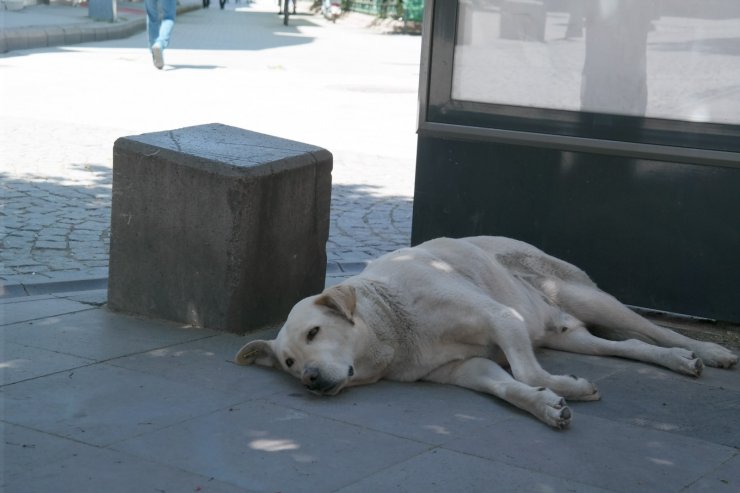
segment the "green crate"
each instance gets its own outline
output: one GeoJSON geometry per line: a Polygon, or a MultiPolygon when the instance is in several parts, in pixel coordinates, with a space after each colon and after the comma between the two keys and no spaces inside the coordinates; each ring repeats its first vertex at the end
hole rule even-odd
{"type": "Polygon", "coordinates": [[[378,15],[378,0],[353,0],[349,2],[349,10],[351,11],[369,14],[372,15],[378,15]]]}
{"type": "Polygon", "coordinates": [[[424,0],[404,0],[404,20],[409,21],[418,22],[422,22],[423,18],[424,0]]]}
{"type": "Polygon", "coordinates": [[[382,18],[392,17],[393,18],[403,18],[404,20],[421,22],[423,15],[424,0],[350,0],[344,3],[344,8],[347,10],[373,15],[382,18]]]}

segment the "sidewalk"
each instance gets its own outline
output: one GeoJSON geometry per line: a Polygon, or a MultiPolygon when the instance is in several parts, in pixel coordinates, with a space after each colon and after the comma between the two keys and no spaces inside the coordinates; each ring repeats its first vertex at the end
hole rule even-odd
{"type": "MultiPolygon", "coordinates": [[[[736,492],[740,486],[740,381],[737,370],[706,369],[701,379],[690,379],[647,364],[545,351],[539,359],[549,371],[586,376],[600,387],[602,402],[570,403],[575,417],[569,430],[556,432],[502,401],[447,385],[382,383],[350,389],[331,399],[309,395],[296,379],[264,368],[237,366],[230,361],[249,338],[112,313],[105,308],[112,142],[117,137],[214,120],[323,146],[335,155],[328,284],[362,269],[365,260],[408,243],[413,187],[415,90],[418,86],[418,38],[373,36],[305,13],[286,29],[272,11],[273,0],[265,0],[253,10],[195,10],[178,24],[176,49],[170,50],[166,70],[155,70],[142,39],[88,43],[75,49],[20,50],[3,57],[6,86],[22,95],[4,102],[5,140],[0,177],[5,229],[0,259],[9,291],[0,301],[0,431],[4,439],[0,462],[0,489],[8,493],[97,492],[443,492],[461,491],[582,492],[736,492]],[[143,112],[162,100],[138,89],[145,84],[169,87],[167,112],[143,112]]],[[[274,329],[248,336],[273,337],[274,329]]],[[[67,25],[90,24],[79,16],[67,25]]]]}
{"type": "MultiPolygon", "coordinates": [[[[105,290],[1,300],[3,353],[1,375],[3,455],[0,488],[9,493],[172,491],[177,492],[462,492],[637,492],[732,493],[740,488],[740,381],[737,370],[708,369],[696,380],[652,366],[625,360],[543,351],[539,359],[548,371],[585,376],[599,385],[602,401],[569,404],[575,416],[569,429],[557,432],[500,400],[448,385],[382,383],[349,389],[334,397],[316,397],[306,392],[297,380],[271,369],[235,366],[231,359],[247,338],[110,313],[104,306],[105,290]]],[[[268,330],[249,337],[270,338],[275,333],[268,330]]]]}
{"type": "MultiPolygon", "coordinates": [[[[331,231],[327,249],[330,272],[356,271],[369,259],[408,244],[410,235],[415,139],[415,94],[418,86],[419,36],[383,36],[363,27],[358,17],[332,23],[309,11],[310,2],[299,2],[299,12],[285,28],[271,0],[230,2],[221,11],[217,3],[179,18],[164,71],[153,70],[143,31],[129,38],[31,50],[18,50],[2,55],[9,75],[4,80],[5,93],[18,95],[7,101],[0,138],[6,147],[0,160],[0,193],[4,199],[0,237],[0,281],[5,283],[6,297],[103,286],[107,277],[113,142],[121,136],[216,121],[322,146],[334,153],[331,231]],[[151,113],[159,93],[137,91],[142,84],[157,87],[166,82],[168,111],[151,113]]],[[[89,24],[84,7],[58,7],[67,17],[45,18],[48,24],[80,21],[89,24]]],[[[17,26],[32,13],[46,10],[41,6],[3,14],[17,26]]],[[[141,9],[141,4],[119,4],[119,15],[124,5],[141,9]]]]}
{"type": "MultiPolygon", "coordinates": [[[[27,6],[18,11],[0,10],[0,53],[17,50],[38,48],[124,38],[128,37],[144,29],[146,25],[146,14],[143,2],[135,2],[117,1],[117,19],[113,22],[95,21],[88,16],[88,9],[86,5],[35,5],[27,6]]],[[[194,0],[179,0],[177,12],[181,14],[202,8],[202,3],[194,0]]]]}

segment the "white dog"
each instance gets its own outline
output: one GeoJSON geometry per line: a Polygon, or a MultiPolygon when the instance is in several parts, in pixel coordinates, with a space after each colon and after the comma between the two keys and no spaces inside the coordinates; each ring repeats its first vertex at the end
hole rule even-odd
{"type": "Polygon", "coordinates": [[[373,262],[360,274],[296,304],[275,340],[255,340],[245,345],[235,357],[238,364],[257,364],[279,368],[297,377],[314,394],[335,395],[345,387],[373,383],[381,379],[446,383],[493,394],[527,411],[556,429],[567,426],[572,416],[563,398],[582,400],[600,399],[596,386],[582,378],[549,374],[535,359],[534,347],[543,347],[594,355],[613,355],[656,364],[687,375],[699,376],[704,365],[727,368],[736,365],[738,357],[718,344],[696,341],[651,323],[599,289],[583,271],[528,244],[503,237],[477,237],[454,240],[443,238],[388,254],[373,262]],[[610,340],[592,335],[588,328],[609,336],[610,340]]]}

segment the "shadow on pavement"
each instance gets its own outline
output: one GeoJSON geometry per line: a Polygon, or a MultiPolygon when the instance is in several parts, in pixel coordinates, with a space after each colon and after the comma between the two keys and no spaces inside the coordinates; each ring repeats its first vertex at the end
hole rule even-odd
{"type": "MultiPolygon", "coordinates": [[[[0,234],[0,278],[5,278],[10,283],[45,282],[74,274],[78,277],[104,277],[108,262],[110,227],[112,170],[100,164],[69,164],[70,177],[53,177],[16,176],[0,170],[0,189],[5,205],[0,211],[0,219],[4,226],[0,234]]],[[[327,244],[327,255],[329,262],[346,262],[369,260],[396,249],[409,245],[413,198],[384,194],[381,186],[335,184],[332,193],[330,238],[327,244]]]]}
{"type": "Polygon", "coordinates": [[[0,276],[10,282],[43,282],[73,274],[84,277],[106,277],[109,238],[111,183],[110,169],[101,165],[73,163],[66,166],[70,171],[70,177],[37,177],[32,175],[16,176],[4,171],[0,173],[0,184],[4,205],[0,212],[3,227],[0,233],[0,276]]]}
{"type": "Polygon", "coordinates": [[[370,260],[396,249],[409,246],[410,242],[413,201],[412,197],[383,193],[383,187],[364,184],[334,184],[332,192],[331,221],[330,237],[326,247],[329,260],[348,261],[370,260]]]}

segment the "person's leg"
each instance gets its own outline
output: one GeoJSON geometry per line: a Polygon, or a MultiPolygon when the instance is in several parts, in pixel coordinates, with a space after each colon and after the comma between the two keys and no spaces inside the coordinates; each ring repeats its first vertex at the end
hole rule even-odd
{"type": "Polygon", "coordinates": [[[172,31],[175,23],[176,11],[176,0],[161,0],[161,4],[163,12],[161,26],[160,24],[158,35],[155,42],[163,49],[167,48],[169,45],[172,31]]]}
{"type": "Polygon", "coordinates": [[[148,39],[150,48],[156,41],[159,34],[161,24],[158,9],[158,0],[145,0],[145,5],[147,17],[147,27],[148,39]]]}

